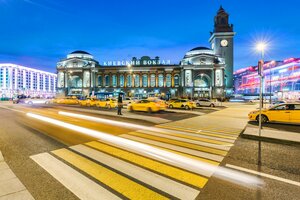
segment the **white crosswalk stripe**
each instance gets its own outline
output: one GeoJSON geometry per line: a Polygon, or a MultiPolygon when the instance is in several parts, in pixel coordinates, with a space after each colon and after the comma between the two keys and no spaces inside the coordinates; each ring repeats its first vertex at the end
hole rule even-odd
{"type": "MultiPolygon", "coordinates": [[[[61,157],[52,152],[56,157],[48,153],[44,153],[32,156],[31,158],[79,198],[82,199],[121,199],[123,194],[126,198],[135,194],[127,193],[122,193],[114,187],[111,182],[103,182],[99,183],[83,174],[82,170],[88,174],[85,170],[90,170],[96,173],[92,166],[98,166],[111,170],[119,176],[124,176],[127,181],[136,182],[138,186],[155,193],[160,197],[184,199],[195,199],[213,173],[212,171],[204,171],[200,173],[194,173],[187,167],[178,166],[174,163],[155,156],[148,155],[141,152],[136,152],[132,149],[128,149],[118,146],[112,142],[99,140],[99,143],[107,150],[98,149],[88,143],[69,147],[70,150],[63,151],[62,154],[66,151],[79,156],[82,160],[88,159],[91,164],[86,164],[79,161],[68,165],[61,161],[68,162],[65,157],[61,157]],[[176,173],[166,175],[160,172],[157,166],[171,167],[182,172],[198,178],[203,181],[203,185],[196,187],[193,185],[193,178],[185,179],[185,176],[178,177],[176,173]],[[141,163],[141,157],[146,158],[145,162],[149,162],[146,168],[141,163]],[[113,190],[112,192],[102,185],[111,184],[106,186],[113,190]],[[82,168],[77,167],[78,163],[82,165],[82,168]]],[[[224,158],[226,154],[234,144],[237,134],[227,134],[213,129],[211,135],[207,135],[192,129],[186,132],[182,130],[167,129],[167,124],[164,124],[163,132],[157,132],[146,130],[139,130],[125,134],[120,135],[120,137],[141,143],[168,152],[173,153],[193,159],[201,160],[205,163],[217,166],[224,158]],[[200,150],[203,146],[204,150],[200,150]]],[[[210,132],[208,128],[205,132],[210,132]]],[[[231,132],[227,128],[226,132],[231,132]]],[[[103,173],[99,170],[99,174],[103,173]]]]}
{"type": "Polygon", "coordinates": [[[197,190],[182,184],[149,171],[129,163],[113,157],[106,154],[90,148],[83,145],[78,145],[70,148],[93,159],[105,164],[109,166],[114,166],[115,169],[122,172],[143,182],[156,187],[156,188],[166,192],[178,198],[183,199],[194,199],[200,192],[197,190]]]}
{"type": "Polygon", "coordinates": [[[67,188],[79,198],[85,200],[96,200],[101,199],[106,200],[121,199],[104,188],[100,186],[91,180],[62,162],[57,159],[51,155],[47,153],[43,153],[37,155],[31,156],[31,160],[32,159],[43,168],[50,174],[67,188]]]}

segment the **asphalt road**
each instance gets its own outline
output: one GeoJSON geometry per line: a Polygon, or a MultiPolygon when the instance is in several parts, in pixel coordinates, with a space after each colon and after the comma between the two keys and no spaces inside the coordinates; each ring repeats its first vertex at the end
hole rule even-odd
{"type": "MultiPolygon", "coordinates": [[[[63,108],[55,105],[44,106],[5,105],[6,109],[0,107],[0,148],[7,163],[33,196],[37,199],[79,199],[73,193],[62,184],[35,162],[30,157],[47,153],[95,182],[114,194],[123,199],[143,193],[151,199],[157,199],[163,196],[175,199],[168,194],[179,195],[188,194],[198,199],[259,199],[297,199],[299,192],[299,187],[271,179],[263,178],[266,184],[263,188],[249,188],[218,179],[213,176],[197,174],[181,167],[172,167],[172,164],[161,164],[168,161],[158,162],[154,158],[148,159],[135,153],[130,153],[130,150],[118,148],[104,142],[95,142],[99,138],[67,128],[49,124],[49,120],[42,121],[28,117],[25,113],[33,113],[71,125],[75,125],[79,128],[87,128],[94,131],[102,132],[153,145],[161,149],[172,148],[168,150],[188,157],[215,165],[219,164],[217,160],[223,156],[221,165],[230,164],[292,180],[300,182],[300,147],[296,145],[285,145],[262,142],[262,166],[257,167],[257,141],[239,138],[235,141],[236,130],[228,128],[219,130],[214,127],[205,127],[202,132],[190,129],[183,133],[174,132],[162,133],[148,133],[138,132],[135,128],[128,126],[113,126],[105,123],[79,119],[58,114],[63,108]],[[86,153],[91,153],[91,159],[83,153],[86,148],[90,147],[86,153]],[[124,191],[126,184],[133,186],[124,191]],[[98,174],[99,170],[103,173],[104,178],[98,174]],[[106,162],[96,160],[106,158],[106,162]],[[141,172],[134,171],[138,167],[141,172]],[[104,155],[99,157],[99,152],[104,155]],[[90,152],[96,150],[96,154],[90,152]],[[144,186],[152,190],[145,189],[144,186]],[[230,150],[229,146],[233,146],[230,150]]],[[[130,119],[80,112],[82,114],[99,118],[145,126],[151,128],[154,124],[142,120],[130,119]]],[[[140,116],[148,115],[175,120],[187,118],[194,116],[193,114],[163,112],[158,114],[136,113],[140,116]]],[[[274,125],[288,129],[286,125],[274,125]]],[[[54,163],[50,163],[45,167],[51,167],[54,163]]]]}
{"type": "MultiPolygon", "coordinates": [[[[230,164],[233,165],[279,177],[298,182],[300,182],[300,145],[289,145],[265,142],[262,142],[262,165],[258,167],[258,141],[246,139],[240,137],[235,143],[233,147],[221,164],[222,165],[230,164]]],[[[265,185],[261,188],[249,188],[242,186],[238,186],[214,177],[212,177],[199,197],[199,199],[212,200],[216,199],[229,200],[264,200],[268,199],[281,200],[299,200],[300,194],[299,186],[294,185],[268,178],[263,178],[265,185]]],[[[290,125],[274,125],[277,127],[286,127],[290,125]]],[[[273,126],[272,124],[268,126],[273,126]]]]}

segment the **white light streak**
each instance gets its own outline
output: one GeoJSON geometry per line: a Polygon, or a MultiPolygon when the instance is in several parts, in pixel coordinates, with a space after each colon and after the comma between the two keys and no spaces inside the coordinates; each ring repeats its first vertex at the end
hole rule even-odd
{"type": "Polygon", "coordinates": [[[31,117],[35,119],[53,124],[62,127],[81,133],[87,135],[100,139],[103,141],[108,142],[120,147],[128,149],[131,151],[146,155],[153,158],[164,162],[165,161],[175,166],[191,171],[199,174],[203,174],[203,172],[210,173],[217,177],[233,183],[240,184],[247,187],[260,187],[263,185],[263,181],[257,177],[248,175],[237,171],[222,167],[220,167],[186,157],[170,152],[137,142],[122,138],[102,132],[59,121],[59,120],[54,119],[39,115],[31,113],[27,113],[27,116],[31,117]]]}

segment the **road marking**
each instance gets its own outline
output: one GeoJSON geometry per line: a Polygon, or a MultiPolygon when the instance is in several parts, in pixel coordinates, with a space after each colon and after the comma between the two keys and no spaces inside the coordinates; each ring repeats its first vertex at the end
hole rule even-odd
{"type": "Polygon", "coordinates": [[[222,161],[224,157],[222,156],[217,155],[204,152],[186,148],[174,145],[168,144],[161,142],[156,141],[138,137],[130,135],[124,134],[119,137],[121,137],[136,141],[141,142],[147,144],[153,145],[166,149],[168,152],[169,150],[170,149],[178,152],[175,153],[181,152],[195,156],[208,159],[215,161],[220,162],[222,161]]]}
{"type": "Polygon", "coordinates": [[[36,155],[29,157],[33,160],[50,174],[79,198],[85,200],[95,200],[102,199],[106,200],[115,199],[121,199],[115,195],[86,177],[70,167],[57,159],[48,153],[44,153],[36,155]]]}
{"type": "Polygon", "coordinates": [[[119,171],[139,180],[160,190],[180,199],[191,199],[191,200],[196,198],[200,191],[187,186],[152,172],[137,166],[129,163],[96,150],[83,145],[77,145],[70,148],[97,161],[104,164],[109,166],[119,171]]]}
{"type": "Polygon", "coordinates": [[[227,167],[249,173],[258,175],[264,177],[276,180],[287,183],[298,186],[300,186],[300,182],[298,182],[291,180],[275,176],[260,172],[244,168],[229,164],[226,164],[226,168],[227,167]]]}
{"type": "Polygon", "coordinates": [[[185,183],[192,185],[198,188],[203,188],[207,181],[207,178],[195,174],[166,164],[150,159],[146,157],[129,152],[122,150],[112,146],[107,145],[103,143],[97,142],[90,142],[85,144],[91,147],[108,154],[125,160],[131,162],[140,166],[151,170],[161,174],[172,178],[182,182],[185,183]]]}
{"type": "Polygon", "coordinates": [[[225,151],[212,148],[208,147],[201,146],[189,143],[184,142],[171,139],[169,139],[157,136],[153,136],[151,135],[134,132],[131,132],[126,134],[131,135],[132,135],[140,137],[157,141],[162,142],[179,146],[200,151],[203,151],[208,153],[212,153],[217,155],[226,156],[227,152],[225,151]]]}
{"type": "Polygon", "coordinates": [[[201,131],[203,130],[193,131],[182,128],[169,127],[167,126],[156,125],[156,127],[162,128],[166,130],[173,130],[182,132],[186,132],[194,134],[198,134],[210,136],[222,138],[234,140],[238,137],[237,136],[233,136],[217,132],[201,131]]]}
{"type": "MultiPolygon", "coordinates": [[[[128,135],[127,134],[120,135],[120,137],[126,138],[132,140],[137,141],[155,146],[157,148],[159,148],[177,154],[187,157],[205,162],[218,166],[219,164],[219,162],[217,162],[212,159],[207,159],[202,156],[198,156],[200,155],[196,153],[196,155],[193,154],[187,151],[188,152],[183,152],[181,149],[181,147],[179,147],[172,145],[170,146],[174,146],[174,149],[168,147],[168,144],[164,145],[164,143],[161,143],[162,145],[159,144],[160,142],[149,140],[142,138],[137,137],[128,135]]],[[[197,151],[195,152],[199,152],[201,154],[202,152],[197,151]]],[[[213,154],[210,155],[214,156],[213,154]]],[[[208,153],[203,153],[206,154],[208,153]]],[[[189,150],[188,148],[187,150],[189,150]]]]}
{"type": "Polygon", "coordinates": [[[130,199],[167,199],[167,198],[158,193],[155,192],[129,179],[98,164],[90,160],[70,151],[66,149],[60,149],[51,152],[59,157],[63,159],[77,168],[83,171],[101,182],[121,194],[130,199]]]}
{"type": "MultiPolygon", "coordinates": [[[[172,131],[168,131],[160,132],[160,133],[174,136],[182,138],[190,139],[198,141],[220,145],[227,146],[232,145],[233,142],[234,144],[234,140],[230,140],[230,142],[226,141],[220,141],[220,138],[212,137],[204,137],[198,134],[189,133],[185,132],[175,132],[171,130],[172,131]]],[[[141,132],[145,130],[140,130],[136,132],[141,132]]]]}
{"type": "MultiPolygon", "coordinates": [[[[231,148],[228,146],[222,145],[224,144],[229,145],[228,143],[216,144],[214,144],[206,142],[195,140],[189,138],[189,139],[181,137],[179,137],[183,135],[166,134],[156,133],[149,131],[139,130],[141,131],[136,131],[136,132],[161,137],[170,139],[180,141],[189,143],[213,148],[222,150],[227,151],[231,148]]],[[[187,135],[186,137],[188,137],[187,135]]],[[[211,139],[210,141],[212,141],[211,139]]],[[[231,143],[230,145],[232,145],[231,143]]]]}
{"type": "Polygon", "coordinates": [[[169,124],[164,124],[160,125],[156,125],[156,127],[167,128],[171,129],[187,131],[194,132],[204,131],[205,133],[205,131],[215,133],[220,133],[228,135],[235,137],[235,136],[240,134],[241,131],[235,131],[237,130],[232,131],[222,130],[223,129],[207,128],[202,127],[199,129],[195,129],[187,128],[180,126],[176,126],[169,124]]]}
{"type": "Polygon", "coordinates": [[[18,110],[15,109],[2,106],[0,106],[1,108],[9,110],[16,112],[23,113],[21,114],[26,114],[26,112],[18,110]]]}

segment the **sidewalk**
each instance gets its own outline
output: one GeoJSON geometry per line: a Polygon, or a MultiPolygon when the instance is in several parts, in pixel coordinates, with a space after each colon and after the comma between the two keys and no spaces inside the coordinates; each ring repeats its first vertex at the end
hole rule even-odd
{"type": "Polygon", "coordinates": [[[300,133],[291,132],[287,131],[271,130],[273,129],[263,128],[261,131],[261,137],[259,137],[258,132],[258,128],[256,127],[247,127],[242,136],[248,138],[256,139],[260,139],[266,141],[270,141],[288,143],[296,143],[300,144],[300,133]]]}
{"type": "Polygon", "coordinates": [[[251,105],[231,105],[231,106],[225,109],[221,110],[201,116],[196,117],[178,121],[168,123],[165,125],[175,126],[183,128],[194,129],[200,129],[200,131],[202,127],[208,127],[224,129],[225,128],[240,130],[242,131],[244,129],[248,122],[248,113],[253,110],[255,110],[255,106],[251,105]]]}
{"type": "Polygon", "coordinates": [[[2,155],[1,151],[0,150],[0,199],[3,200],[32,200],[34,199],[25,187],[15,175],[6,163],[2,155]]]}

